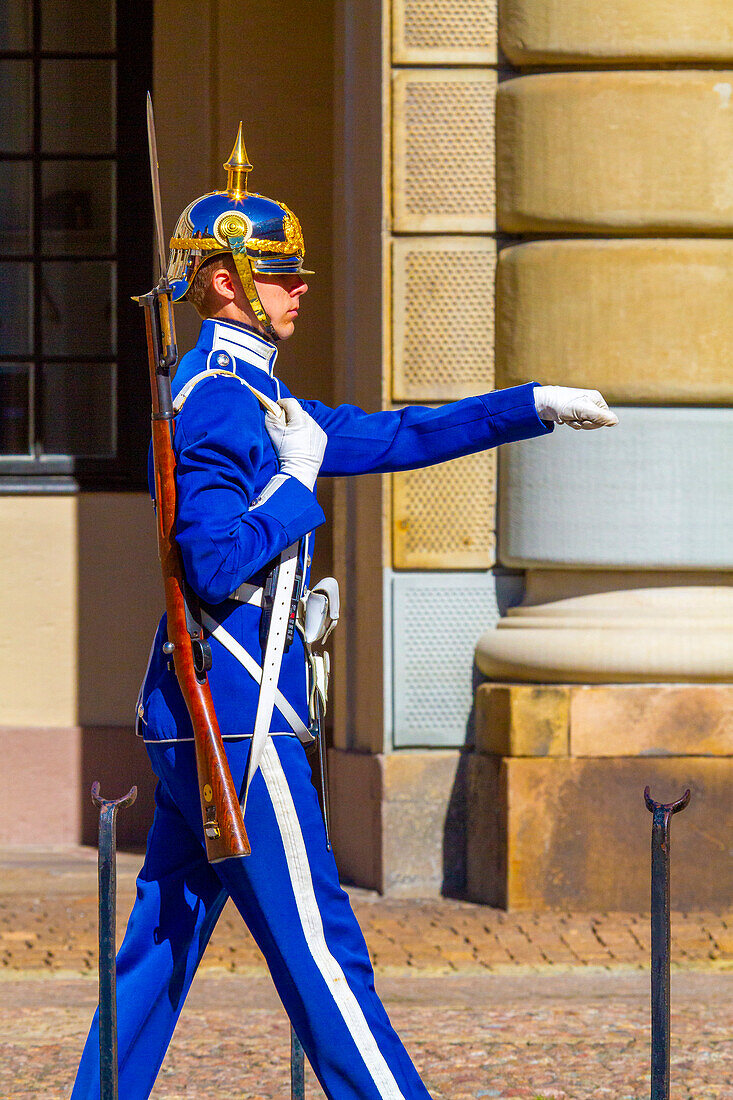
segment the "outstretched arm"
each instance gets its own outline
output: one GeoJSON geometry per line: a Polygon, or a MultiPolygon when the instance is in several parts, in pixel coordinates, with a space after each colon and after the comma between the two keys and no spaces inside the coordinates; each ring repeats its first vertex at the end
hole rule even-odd
{"type": "Polygon", "coordinates": [[[531,383],[451,403],[438,408],[411,406],[400,410],[366,413],[352,404],[330,408],[317,401],[301,401],[302,407],[323,427],[328,439],[320,474],[333,476],[374,472],[383,473],[422,467],[470,454],[505,443],[548,433],[553,426],[540,420],[534,400],[535,383],[531,383]]]}

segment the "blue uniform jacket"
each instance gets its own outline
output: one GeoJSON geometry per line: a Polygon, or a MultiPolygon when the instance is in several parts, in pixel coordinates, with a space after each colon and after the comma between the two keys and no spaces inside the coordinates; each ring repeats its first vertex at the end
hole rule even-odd
{"type": "MultiPolygon", "coordinates": [[[[244,582],[261,585],[270,566],[281,551],[322,524],[325,518],[315,494],[291,476],[270,493],[265,490],[278,471],[278,459],[264,426],[264,413],[256,398],[239,379],[212,374],[192,389],[176,419],[174,446],[176,456],[178,504],[176,532],[187,578],[209,615],[262,666],[259,638],[260,607],[227,598],[244,582]]],[[[434,408],[414,407],[368,414],[351,404],[330,408],[316,400],[300,402],[329,437],[320,473],[326,476],[392,472],[431,465],[505,443],[544,434],[552,430],[536,414],[531,383],[434,408]]],[[[205,319],[196,347],[182,358],[173,385],[174,397],[187,382],[202,371],[227,369],[275,400],[292,395],[272,374],[277,352],[275,345],[241,324],[205,319]]],[[[161,647],[167,638],[164,615],[154,640],[138,706],[138,730],[146,740],[192,739],[192,728],[177,682],[161,647]]],[[[231,652],[212,637],[213,665],[208,677],[223,737],[252,734],[257,706],[258,684],[231,652]]],[[[298,632],[284,657],[278,686],[305,724],[309,724],[303,643],[298,632]]],[[[275,733],[290,732],[291,726],[276,706],[270,729],[275,733]]],[[[306,582],[309,561],[303,562],[306,582]]]]}

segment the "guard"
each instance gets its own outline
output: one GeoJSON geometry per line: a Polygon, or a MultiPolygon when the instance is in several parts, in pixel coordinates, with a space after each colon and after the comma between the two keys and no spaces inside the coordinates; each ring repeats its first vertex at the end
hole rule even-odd
{"type": "MultiPolygon", "coordinates": [[[[137,708],[137,724],[158,779],[155,813],[133,909],[117,960],[119,1089],[125,1100],[149,1097],[196,969],[225,901],[231,896],[264,955],[283,1004],[326,1095],[333,1100],[415,1100],[429,1096],[377,997],[367,947],[340,883],[304,747],[317,736],[327,693],[327,657],[319,648],[338,616],[338,590],[332,578],[310,587],[313,533],[325,520],[316,495],[316,477],[390,472],[421,467],[552,431],[553,422],[590,429],[618,422],[599,393],[529,384],[432,408],[414,407],[368,414],[353,406],[332,407],[292,396],[275,374],[279,341],[291,337],[306,290],[303,235],[297,218],[285,205],[248,191],[249,163],[240,133],[226,167],[227,187],[196,199],[182,212],[170,244],[168,276],[174,299],[191,301],[204,321],[197,344],[182,360],[175,377],[176,534],[188,584],[199,600],[200,621],[212,651],[208,677],[234,785],[240,791],[251,855],[208,863],[198,793],[192,728],[171,660],[165,615],[158,627],[137,708]]],[[[94,1017],[71,1100],[99,1098],[98,1020],[94,1017]]]]}

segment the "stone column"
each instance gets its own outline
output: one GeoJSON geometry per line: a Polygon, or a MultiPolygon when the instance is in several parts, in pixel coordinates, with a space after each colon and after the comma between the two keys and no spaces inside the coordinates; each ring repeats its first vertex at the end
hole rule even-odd
{"type": "Polygon", "coordinates": [[[514,238],[500,254],[497,278],[497,385],[509,385],[532,376],[545,383],[597,387],[619,410],[619,428],[587,437],[561,429],[553,437],[509,448],[501,459],[498,561],[527,571],[525,597],[477,646],[477,666],[488,679],[515,685],[483,689],[472,781],[469,886],[472,897],[508,905],[633,906],[647,903],[643,876],[625,869],[646,867],[647,832],[641,790],[650,781],[656,797],[674,797],[689,784],[694,795],[687,826],[697,837],[696,861],[707,869],[689,892],[689,903],[711,904],[731,887],[728,834],[733,826],[724,791],[733,780],[733,688],[724,686],[733,680],[733,409],[733,377],[728,366],[733,298],[732,73],[722,67],[733,57],[733,23],[728,5],[713,0],[694,7],[597,0],[504,0],[500,31],[503,48],[520,74],[499,88],[497,118],[498,222],[514,238]],[[525,735],[515,737],[519,711],[525,735]]]}

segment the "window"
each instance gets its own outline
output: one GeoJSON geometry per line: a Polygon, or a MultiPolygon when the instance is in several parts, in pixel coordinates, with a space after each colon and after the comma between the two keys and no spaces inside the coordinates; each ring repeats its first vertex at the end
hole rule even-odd
{"type": "Polygon", "coordinates": [[[5,0],[0,18],[0,196],[0,491],[85,487],[130,488],[144,485],[149,415],[149,395],[143,318],[129,297],[152,286],[152,220],[145,120],[145,91],[150,86],[152,63],[152,5],[110,0],[5,0]]]}

